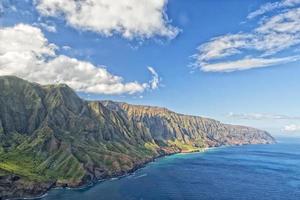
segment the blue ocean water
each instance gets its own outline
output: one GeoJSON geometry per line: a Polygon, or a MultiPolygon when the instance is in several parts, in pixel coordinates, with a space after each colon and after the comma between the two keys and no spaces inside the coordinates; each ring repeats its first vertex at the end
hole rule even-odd
{"type": "Polygon", "coordinates": [[[133,174],[122,178],[105,181],[88,188],[75,190],[59,189],[53,189],[42,199],[47,200],[151,200],[251,200],[300,200],[300,139],[284,139],[282,138],[278,140],[278,144],[268,145],[252,145],[211,149],[203,153],[179,154],[162,158],[137,171],[133,174]]]}

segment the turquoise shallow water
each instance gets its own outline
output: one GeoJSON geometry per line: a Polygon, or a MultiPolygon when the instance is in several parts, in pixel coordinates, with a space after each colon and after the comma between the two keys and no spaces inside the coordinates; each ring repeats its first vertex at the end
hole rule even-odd
{"type": "Polygon", "coordinates": [[[133,174],[119,179],[110,180],[100,183],[88,188],[75,190],[59,189],[52,190],[41,200],[83,200],[87,199],[94,200],[151,200],[155,199],[164,200],[235,200],[251,200],[255,199],[260,200],[300,200],[300,139],[278,139],[279,143],[272,145],[252,145],[211,149],[204,153],[180,154],[159,159],[155,162],[149,164],[144,168],[139,170],[133,174]]]}

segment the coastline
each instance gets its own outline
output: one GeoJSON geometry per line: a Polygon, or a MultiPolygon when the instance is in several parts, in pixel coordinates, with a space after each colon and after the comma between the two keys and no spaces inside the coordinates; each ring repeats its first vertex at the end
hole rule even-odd
{"type": "Polygon", "coordinates": [[[37,196],[28,197],[16,198],[12,198],[2,199],[5,200],[30,200],[41,199],[46,196],[49,191],[53,189],[72,190],[80,190],[89,188],[94,186],[99,183],[115,179],[120,179],[129,176],[133,174],[137,171],[140,170],[148,165],[150,163],[158,161],[156,160],[158,159],[178,154],[186,154],[206,151],[206,150],[210,148],[204,148],[200,149],[187,151],[181,151],[157,156],[139,165],[134,166],[131,170],[119,174],[115,174],[104,178],[91,181],[83,184],[84,185],[72,187],[54,186],[57,184],[55,183],[51,185],[45,192],[37,196]]]}
{"type": "Polygon", "coordinates": [[[133,174],[137,171],[142,169],[148,165],[150,163],[155,162],[159,159],[170,156],[178,154],[179,154],[202,153],[210,149],[213,149],[218,148],[223,146],[219,146],[217,147],[207,147],[198,149],[188,150],[182,150],[178,152],[170,153],[162,155],[160,155],[149,160],[140,165],[138,165],[133,168],[127,172],[121,173],[123,174],[114,175],[101,179],[97,179],[97,180],[86,183],[81,186],[75,187],[71,187],[55,186],[54,187],[55,183],[43,193],[37,196],[18,198],[8,198],[3,200],[30,200],[41,199],[45,197],[49,191],[53,189],[70,190],[80,190],[89,188],[94,186],[99,183],[111,180],[124,178],[133,174]]]}
{"type": "MultiPolygon", "coordinates": [[[[57,183],[52,184],[49,188],[45,190],[45,192],[37,196],[18,198],[12,198],[2,199],[5,200],[28,200],[41,199],[46,196],[47,196],[48,192],[53,189],[72,190],[80,190],[89,188],[94,186],[99,183],[111,180],[119,179],[127,177],[133,174],[137,171],[142,169],[148,165],[150,163],[158,161],[156,160],[158,159],[178,154],[203,153],[210,150],[214,149],[238,146],[254,145],[258,145],[256,144],[236,144],[232,145],[225,145],[208,147],[190,150],[182,150],[178,152],[163,154],[165,155],[160,155],[151,159],[148,160],[141,164],[135,166],[130,170],[126,172],[118,173],[104,178],[91,181],[83,184],[84,185],[72,187],[55,186],[56,184],[57,183]]],[[[271,143],[265,143],[265,146],[266,145],[273,144],[271,143]]]]}

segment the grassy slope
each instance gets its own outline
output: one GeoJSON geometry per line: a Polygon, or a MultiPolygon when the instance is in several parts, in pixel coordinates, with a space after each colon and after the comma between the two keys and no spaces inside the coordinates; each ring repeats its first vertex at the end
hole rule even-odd
{"type": "MultiPolygon", "coordinates": [[[[31,151],[23,151],[18,148],[24,148],[22,143],[12,151],[0,153],[0,173],[2,170],[2,174],[15,174],[31,181],[56,181],[59,183],[73,183],[76,185],[80,183],[86,173],[86,170],[83,166],[84,163],[92,163],[93,166],[96,166],[105,170],[109,177],[115,173],[125,172],[134,168],[137,163],[149,160],[159,155],[158,150],[160,147],[154,143],[149,142],[144,144],[144,146],[132,146],[128,144],[114,143],[110,143],[103,145],[95,146],[83,144],[78,150],[71,153],[64,149],[60,149],[47,158],[42,156],[38,156],[38,153],[31,151]]],[[[170,142],[170,146],[182,149],[184,151],[192,151],[199,150],[199,148],[194,148],[193,146],[181,143],[177,141],[175,142],[170,142]]]]}

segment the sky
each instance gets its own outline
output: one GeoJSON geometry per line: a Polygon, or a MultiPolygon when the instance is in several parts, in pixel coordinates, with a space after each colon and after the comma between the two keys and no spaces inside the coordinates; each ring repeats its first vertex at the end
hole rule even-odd
{"type": "Polygon", "coordinates": [[[118,0],[69,0],[65,1],[55,0],[0,0],[0,75],[15,75],[30,81],[45,84],[66,83],[76,91],[83,98],[89,100],[99,100],[108,99],[131,103],[166,107],[176,112],[213,118],[226,123],[248,125],[267,130],[274,134],[300,135],[300,87],[300,0],[281,0],[275,1],[253,0],[118,0]]]}

